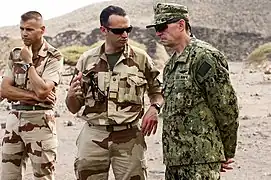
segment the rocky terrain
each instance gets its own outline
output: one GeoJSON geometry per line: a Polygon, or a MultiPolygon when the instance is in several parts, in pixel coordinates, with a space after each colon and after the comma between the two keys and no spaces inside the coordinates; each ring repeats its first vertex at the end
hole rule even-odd
{"type": "MultiPolygon", "coordinates": [[[[231,78],[239,99],[240,113],[239,119],[240,123],[238,140],[237,153],[235,159],[234,170],[222,174],[222,180],[271,180],[271,172],[270,168],[271,164],[271,155],[270,157],[271,142],[271,75],[266,75],[262,72],[252,71],[244,69],[243,63],[235,62],[230,63],[231,74],[231,78]]],[[[80,120],[70,113],[68,111],[65,105],[64,100],[69,81],[72,76],[65,76],[58,92],[58,101],[56,109],[57,113],[60,117],[57,118],[58,126],[57,125],[59,143],[56,173],[56,180],[75,180],[73,170],[73,162],[76,155],[76,149],[75,142],[77,137],[84,122],[80,120]],[[72,121],[72,126],[67,126],[67,121],[72,121]]],[[[165,167],[162,163],[162,151],[161,136],[162,118],[159,125],[159,129],[156,135],[146,138],[148,146],[147,156],[148,162],[148,170],[149,180],[163,180],[165,167]]],[[[0,111],[1,115],[0,119],[0,123],[4,123],[8,113],[6,100],[0,103],[0,111]]],[[[30,164],[28,163],[25,180],[31,180],[32,176],[30,164]]],[[[4,133],[4,129],[0,129],[0,138],[2,138],[4,133]]],[[[114,179],[111,171],[110,180],[114,179]]]]}
{"type": "MultiPolygon", "coordinates": [[[[254,49],[260,45],[271,41],[271,0],[233,0],[229,1],[221,0],[168,0],[167,2],[176,2],[187,5],[190,11],[190,19],[192,26],[192,32],[199,38],[213,44],[227,55],[231,61],[240,61],[246,59],[247,55],[254,49]]],[[[51,19],[46,21],[47,31],[46,35],[50,42],[57,47],[67,46],[72,44],[85,45],[90,45],[103,38],[99,32],[99,15],[101,10],[105,7],[111,4],[122,6],[127,12],[131,19],[131,24],[135,27],[130,38],[146,45],[148,53],[155,59],[157,41],[153,30],[146,30],[145,26],[153,21],[153,12],[152,7],[154,2],[165,2],[161,0],[140,0],[136,1],[128,0],[115,0],[90,5],[74,11],[65,15],[51,19]]],[[[4,27],[0,28],[0,46],[3,47],[0,51],[0,60],[6,59],[8,53],[11,48],[8,44],[15,44],[19,45],[20,43],[14,43],[19,37],[19,25],[15,26],[4,27]]]]}

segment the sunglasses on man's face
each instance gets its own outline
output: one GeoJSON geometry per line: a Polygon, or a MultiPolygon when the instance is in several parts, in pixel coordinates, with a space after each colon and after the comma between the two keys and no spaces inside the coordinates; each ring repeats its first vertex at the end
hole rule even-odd
{"type": "Polygon", "coordinates": [[[172,19],[165,22],[166,23],[159,24],[154,26],[156,32],[160,32],[160,33],[164,31],[168,28],[168,24],[175,23],[179,21],[181,19],[172,19]]]}
{"type": "Polygon", "coordinates": [[[120,35],[124,33],[124,32],[129,33],[131,32],[133,27],[131,26],[127,28],[112,28],[106,27],[108,30],[117,35],[120,35]]]}

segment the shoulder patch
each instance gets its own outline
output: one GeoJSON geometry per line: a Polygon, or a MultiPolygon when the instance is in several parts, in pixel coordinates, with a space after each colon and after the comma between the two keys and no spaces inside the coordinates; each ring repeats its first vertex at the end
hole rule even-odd
{"type": "Polygon", "coordinates": [[[208,72],[211,68],[211,65],[205,61],[204,63],[203,61],[203,63],[200,67],[198,71],[198,74],[202,77],[204,77],[208,72]]]}
{"type": "Polygon", "coordinates": [[[62,54],[55,48],[49,48],[48,51],[50,53],[54,56],[53,57],[57,58],[59,60],[63,59],[62,58],[62,54]]]}

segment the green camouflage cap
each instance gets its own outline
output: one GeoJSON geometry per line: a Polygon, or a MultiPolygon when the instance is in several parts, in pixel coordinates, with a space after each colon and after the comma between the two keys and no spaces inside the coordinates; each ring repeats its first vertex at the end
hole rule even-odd
{"type": "Polygon", "coordinates": [[[160,24],[167,22],[169,20],[177,18],[184,19],[188,21],[188,10],[186,6],[178,4],[172,3],[159,3],[154,6],[154,24],[146,26],[146,28],[149,28],[154,26],[160,24]]]}

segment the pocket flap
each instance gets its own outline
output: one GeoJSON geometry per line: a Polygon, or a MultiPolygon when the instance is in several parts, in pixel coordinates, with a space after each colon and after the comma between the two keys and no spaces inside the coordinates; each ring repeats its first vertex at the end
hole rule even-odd
{"type": "Polygon", "coordinates": [[[141,86],[147,83],[147,80],[137,76],[129,76],[127,81],[129,85],[141,86]]]}

